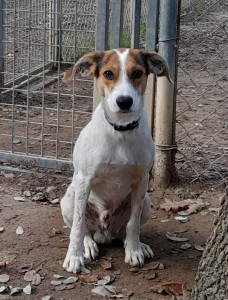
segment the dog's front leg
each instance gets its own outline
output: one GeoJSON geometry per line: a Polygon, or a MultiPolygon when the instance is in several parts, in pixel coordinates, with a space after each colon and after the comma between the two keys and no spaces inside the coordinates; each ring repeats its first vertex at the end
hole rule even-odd
{"type": "Polygon", "coordinates": [[[74,178],[74,182],[72,182],[75,190],[74,197],[74,202],[73,222],[70,234],[70,241],[66,257],[64,261],[63,266],[67,271],[75,273],[80,272],[82,266],[84,266],[84,244],[83,244],[85,233],[85,212],[88,199],[90,191],[90,180],[82,176],[82,174],[77,174],[74,178]]]}
{"type": "Polygon", "coordinates": [[[145,257],[153,257],[153,253],[150,247],[145,244],[140,242],[140,226],[142,210],[144,202],[144,198],[147,190],[148,182],[148,177],[144,178],[138,183],[132,186],[131,197],[131,213],[129,221],[127,225],[126,231],[125,250],[125,262],[133,266],[142,266],[144,263],[145,257]]]}

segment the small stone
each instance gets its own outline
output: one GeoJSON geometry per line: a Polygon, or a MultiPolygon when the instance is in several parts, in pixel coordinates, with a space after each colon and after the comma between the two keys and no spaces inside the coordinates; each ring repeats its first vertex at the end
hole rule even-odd
{"type": "Polygon", "coordinates": [[[63,284],[62,283],[62,281],[52,280],[51,283],[51,285],[56,286],[63,284]]]}
{"type": "Polygon", "coordinates": [[[32,288],[30,284],[28,284],[24,289],[23,287],[23,292],[27,295],[31,295],[32,291],[32,288]]]}
{"type": "Polygon", "coordinates": [[[14,197],[14,200],[17,201],[21,202],[25,202],[27,200],[23,197],[14,197]]]}
{"type": "Polygon", "coordinates": [[[114,275],[119,275],[123,272],[119,269],[115,271],[114,270],[114,275]]]}
{"type": "Polygon", "coordinates": [[[2,226],[0,226],[0,232],[3,232],[4,231],[4,227],[2,226]]]}
{"type": "Polygon", "coordinates": [[[24,232],[24,228],[23,230],[22,226],[18,226],[16,230],[16,234],[18,235],[22,235],[24,232]]]}
{"type": "Polygon", "coordinates": [[[26,197],[30,197],[31,196],[31,192],[29,190],[25,190],[23,193],[24,196],[26,197]]]}
{"type": "Polygon", "coordinates": [[[33,285],[39,285],[41,282],[41,276],[38,274],[36,274],[33,279],[32,282],[33,285]]]}
{"type": "Polygon", "coordinates": [[[150,280],[157,278],[156,277],[156,273],[152,271],[153,272],[148,272],[150,273],[145,275],[145,279],[150,280]]]}
{"type": "Polygon", "coordinates": [[[163,263],[160,263],[158,267],[159,270],[161,270],[165,269],[165,267],[163,263]]]}
{"type": "Polygon", "coordinates": [[[5,283],[9,281],[10,277],[8,274],[0,274],[0,283],[5,283]]]}
{"type": "Polygon", "coordinates": [[[131,267],[133,268],[130,268],[130,272],[133,273],[139,273],[139,268],[135,267],[131,267]]]}
{"type": "Polygon", "coordinates": [[[70,284],[74,283],[78,281],[78,278],[74,276],[70,276],[72,277],[69,277],[61,282],[64,284],[70,284]]]}

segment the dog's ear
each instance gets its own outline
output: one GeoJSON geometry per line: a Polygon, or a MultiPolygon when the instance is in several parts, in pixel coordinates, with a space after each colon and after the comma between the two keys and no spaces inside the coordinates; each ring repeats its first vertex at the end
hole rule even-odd
{"type": "Polygon", "coordinates": [[[170,76],[168,67],[167,63],[163,57],[157,53],[155,52],[150,52],[142,51],[141,53],[146,64],[149,73],[153,73],[158,76],[166,76],[169,81],[173,84],[173,82],[170,76]]]}
{"type": "Polygon", "coordinates": [[[95,51],[90,53],[89,53],[80,58],[75,64],[75,65],[65,72],[63,78],[63,82],[65,83],[73,79],[74,75],[77,74],[83,77],[92,76],[97,77],[99,73],[99,67],[101,63],[103,56],[103,52],[101,51],[95,51]]]}

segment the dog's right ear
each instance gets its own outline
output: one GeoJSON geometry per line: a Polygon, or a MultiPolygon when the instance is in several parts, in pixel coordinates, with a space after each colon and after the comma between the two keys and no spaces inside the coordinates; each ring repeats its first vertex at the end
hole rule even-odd
{"type": "Polygon", "coordinates": [[[99,67],[101,63],[103,56],[103,51],[95,51],[87,54],[80,58],[75,64],[75,65],[65,72],[63,78],[63,82],[65,83],[73,79],[74,75],[78,74],[83,77],[91,76],[98,77],[99,71],[99,67]]]}

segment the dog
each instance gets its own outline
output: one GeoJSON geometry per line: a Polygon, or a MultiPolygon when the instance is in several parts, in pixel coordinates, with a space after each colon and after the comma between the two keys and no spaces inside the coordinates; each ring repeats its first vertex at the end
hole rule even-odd
{"type": "Polygon", "coordinates": [[[79,273],[84,265],[84,259],[96,259],[98,255],[98,244],[111,242],[113,237],[118,237],[124,241],[125,253],[125,262],[133,266],[143,266],[145,259],[153,257],[153,253],[150,247],[140,241],[140,226],[150,218],[151,210],[151,199],[147,192],[149,176],[154,157],[154,146],[147,120],[146,113],[143,108],[143,96],[146,88],[148,74],[153,73],[159,76],[166,76],[171,81],[165,59],[155,52],[148,52],[137,49],[116,49],[105,51],[95,51],[87,54],[80,58],[73,67],[64,73],[63,82],[71,81],[75,74],[83,76],[95,76],[97,87],[101,100],[94,112],[91,120],[81,132],[75,145],[73,156],[74,173],[72,181],[61,201],[61,208],[64,221],[71,230],[68,250],[63,265],[68,272],[79,273]]]}

